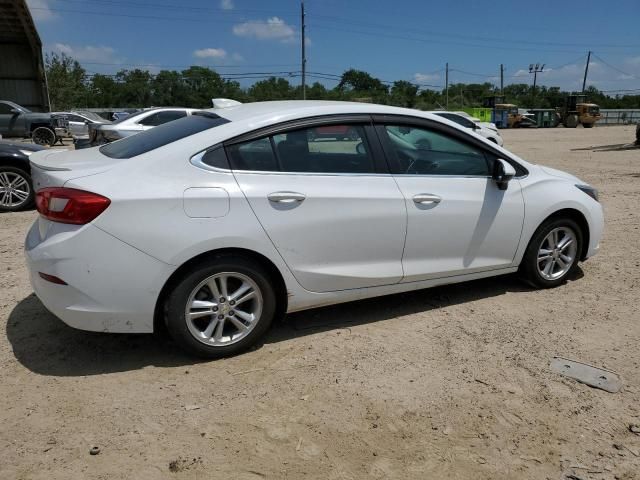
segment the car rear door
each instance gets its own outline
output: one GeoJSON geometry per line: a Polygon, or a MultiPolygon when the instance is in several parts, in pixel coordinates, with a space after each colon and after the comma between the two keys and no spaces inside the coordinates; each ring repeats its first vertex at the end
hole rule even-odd
{"type": "Polygon", "coordinates": [[[491,177],[492,162],[491,153],[472,141],[465,140],[466,135],[445,126],[437,128],[437,124],[431,126],[392,118],[381,118],[376,129],[381,139],[395,179],[405,198],[408,216],[408,229],[403,258],[404,282],[408,282],[460,275],[508,267],[512,265],[520,239],[524,217],[524,203],[518,179],[511,181],[507,190],[500,190],[491,177]]]}
{"type": "Polygon", "coordinates": [[[367,116],[316,123],[304,127],[290,126],[266,135],[237,140],[225,146],[235,177],[264,229],[300,284],[309,291],[324,292],[397,283],[403,277],[401,261],[406,229],[406,209],[404,199],[393,178],[388,172],[379,144],[370,142],[368,136],[375,133],[367,116]],[[316,129],[328,125],[338,126],[347,124],[352,134],[347,140],[342,133],[333,137],[316,129]]]}

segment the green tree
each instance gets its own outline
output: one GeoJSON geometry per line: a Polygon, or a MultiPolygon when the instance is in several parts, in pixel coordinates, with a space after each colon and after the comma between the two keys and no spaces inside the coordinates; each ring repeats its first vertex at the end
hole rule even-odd
{"type": "Polygon", "coordinates": [[[248,90],[247,95],[250,101],[284,100],[289,99],[296,98],[294,90],[288,81],[282,78],[270,77],[270,78],[256,82],[248,90]]]}
{"type": "Polygon", "coordinates": [[[52,111],[60,111],[85,106],[87,101],[86,72],[77,61],[65,54],[50,53],[45,56],[45,68],[51,106],[50,107],[52,111]]]}
{"type": "Polygon", "coordinates": [[[404,80],[400,80],[393,83],[390,94],[390,104],[398,106],[412,108],[415,106],[417,98],[418,86],[404,80]]]}
{"type": "Polygon", "coordinates": [[[342,75],[341,80],[336,89],[343,94],[344,97],[350,99],[366,99],[378,103],[387,103],[388,88],[378,79],[366,72],[353,69],[345,71],[342,75]]]}

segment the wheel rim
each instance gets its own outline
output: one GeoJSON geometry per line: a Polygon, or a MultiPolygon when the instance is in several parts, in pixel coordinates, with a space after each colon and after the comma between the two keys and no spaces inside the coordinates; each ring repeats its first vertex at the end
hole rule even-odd
{"type": "Polygon", "coordinates": [[[53,145],[55,138],[55,134],[49,130],[44,128],[42,129],[38,129],[34,134],[33,139],[35,143],[42,145],[53,145]]]}
{"type": "Polygon", "coordinates": [[[31,192],[31,188],[27,179],[18,173],[10,172],[4,172],[0,171],[0,206],[5,207],[19,207],[27,202],[31,192]]]}
{"type": "Polygon", "coordinates": [[[259,322],[263,307],[263,297],[259,287],[249,276],[236,272],[223,272],[211,276],[199,283],[192,291],[187,302],[185,312],[185,319],[188,328],[193,337],[202,343],[214,347],[231,345],[238,342],[247,336],[259,322]]]}
{"type": "Polygon", "coordinates": [[[559,227],[550,231],[541,243],[538,251],[537,262],[537,267],[540,274],[545,280],[556,280],[566,275],[576,261],[577,247],[577,238],[575,232],[571,229],[567,227],[559,227]]]}

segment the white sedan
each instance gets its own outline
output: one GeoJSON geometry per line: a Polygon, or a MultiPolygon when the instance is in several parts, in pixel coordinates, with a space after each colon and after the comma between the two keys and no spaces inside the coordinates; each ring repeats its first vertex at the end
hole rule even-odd
{"type": "Polygon", "coordinates": [[[100,147],[72,152],[43,151],[31,155],[39,217],[28,233],[25,248],[33,288],[45,306],[67,324],[80,329],[109,332],[151,332],[165,327],[181,347],[198,356],[219,357],[243,350],[258,340],[277,316],[319,306],[517,272],[537,288],[555,287],[571,277],[579,262],[597,253],[603,229],[603,212],[595,189],[567,173],[532,164],[441,117],[419,111],[379,105],[334,102],[288,101],[247,104],[195,114],[100,147]]]}

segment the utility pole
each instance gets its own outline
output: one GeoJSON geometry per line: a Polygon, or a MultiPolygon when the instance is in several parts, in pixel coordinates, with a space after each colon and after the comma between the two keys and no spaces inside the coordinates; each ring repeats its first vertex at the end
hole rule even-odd
{"type": "Polygon", "coordinates": [[[448,62],[446,63],[445,84],[445,109],[448,110],[449,98],[448,92],[449,78],[449,69],[448,62]]]}
{"type": "Polygon", "coordinates": [[[500,94],[503,95],[504,73],[504,65],[502,64],[500,64],[500,94]]]}
{"type": "Polygon", "coordinates": [[[306,64],[305,41],[305,17],[304,0],[301,0],[301,68],[302,90],[303,100],[306,100],[306,64]]]}
{"type": "Polygon", "coordinates": [[[587,76],[589,67],[590,59],[592,53],[590,50],[588,53],[587,62],[586,62],[584,75],[582,89],[582,93],[584,93],[586,86],[587,76]]]}
{"type": "Polygon", "coordinates": [[[536,87],[537,73],[542,73],[545,66],[543,63],[541,67],[538,63],[536,64],[530,64],[529,69],[529,74],[533,73],[534,75],[533,90],[533,96],[535,99],[535,89],[536,87]]]}

